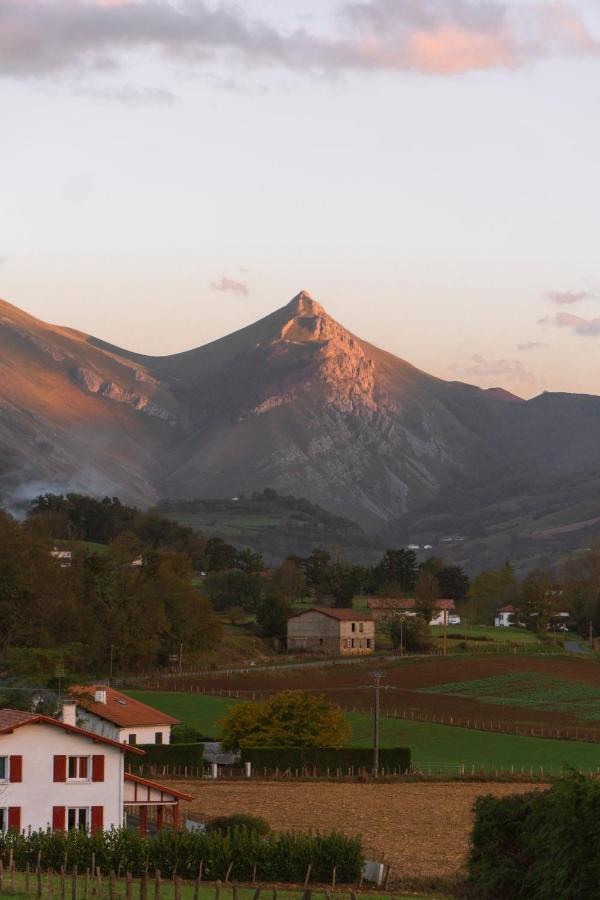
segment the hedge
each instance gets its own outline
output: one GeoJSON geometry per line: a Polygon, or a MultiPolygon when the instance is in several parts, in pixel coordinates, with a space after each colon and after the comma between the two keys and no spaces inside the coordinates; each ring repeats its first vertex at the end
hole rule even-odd
{"type": "MultiPolygon", "coordinates": [[[[256,771],[277,769],[281,771],[315,767],[322,773],[328,769],[334,773],[338,768],[345,774],[348,769],[372,771],[373,761],[373,750],[369,748],[323,748],[301,747],[275,747],[273,748],[245,748],[241,751],[242,763],[250,762],[256,771]]],[[[409,771],[411,760],[410,749],[398,747],[379,749],[379,765],[381,769],[405,771],[409,771]]]]}
{"type": "Polygon", "coordinates": [[[312,881],[330,881],[335,865],[337,881],[348,883],[355,882],[360,876],[364,861],[360,839],[334,833],[323,835],[303,835],[295,832],[263,836],[246,828],[236,829],[224,834],[218,831],[171,832],[164,831],[153,837],[143,837],[137,832],[124,827],[92,835],[74,830],[66,833],[38,832],[28,833],[0,832],[0,855],[6,861],[12,848],[16,868],[24,869],[28,863],[33,870],[37,864],[39,851],[41,868],[59,870],[64,865],[69,869],[76,864],[80,872],[91,868],[93,852],[96,864],[103,872],[118,871],[139,875],[157,870],[169,878],[176,874],[185,879],[196,879],[201,860],[204,874],[207,880],[224,879],[232,861],[231,878],[244,882],[252,881],[255,864],[257,880],[271,882],[302,883],[310,863],[312,881]]]}
{"type": "Polygon", "coordinates": [[[599,896],[598,880],[600,868],[600,784],[573,777],[558,783],[547,791],[539,791],[500,799],[490,796],[479,798],[475,806],[475,821],[469,865],[469,885],[478,900],[579,900],[599,896]]]}
{"type": "Polygon", "coordinates": [[[157,744],[137,745],[145,752],[145,756],[131,753],[126,753],[126,766],[135,771],[143,770],[147,767],[159,767],[163,766],[178,767],[203,767],[204,744],[196,743],[157,744]]]}

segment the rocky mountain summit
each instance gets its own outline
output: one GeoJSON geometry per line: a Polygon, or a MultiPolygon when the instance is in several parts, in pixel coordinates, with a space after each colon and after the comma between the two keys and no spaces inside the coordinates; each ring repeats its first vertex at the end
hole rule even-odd
{"type": "Polygon", "coordinates": [[[500,483],[508,485],[495,506],[530,490],[540,497],[558,480],[581,479],[596,471],[600,423],[600,398],[548,393],[526,402],[500,389],[488,391],[466,384],[437,379],[350,333],[303,290],[290,303],[250,326],[204,346],[161,358],[132,353],[80,332],[44,323],[0,301],[0,493],[11,502],[47,490],[82,490],[148,505],[159,498],[229,497],[269,487],[307,498],[374,531],[436,534],[452,529],[452,511],[463,511],[467,521],[500,483]]]}

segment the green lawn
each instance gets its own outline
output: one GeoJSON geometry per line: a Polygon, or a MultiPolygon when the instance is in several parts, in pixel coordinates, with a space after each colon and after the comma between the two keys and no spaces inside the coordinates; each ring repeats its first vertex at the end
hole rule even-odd
{"type": "Polygon", "coordinates": [[[205,736],[218,737],[218,730],[217,721],[225,716],[229,710],[240,701],[233,699],[183,693],[152,691],[142,691],[133,690],[126,692],[131,696],[147,704],[163,711],[181,720],[182,723],[196,729],[205,736]]]}
{"type": "Polygon", "coordinates": [[[530,672],[515,672],[466,681],[440,684],[433,687],[422,689],[426,692],[473,698],[495,705],[506,705],[558,712],[573,715],[581,720],[600,721],[600,687],[569,681],[542,673],[530,672]]]}
{"type": "MultiPolygon", "coordinates": [[[[427,764],[453,766],[462,764],[490,769],[517,767],[553,769],[557,774],[563,766],[596,770],[600,765],[600,744],[483,732],[469,729],[383,718],[381,722],[381,746],[409,746],[413,761],[422,766],[427,764]]],[[[354,729],[348,744],[359,747],[372,747],[372,720],[370,716],[359,714],[348,714],[354,729]]]]}
{"type": "MultiPolygon", "coordinates": [[[[450,641],[467,639],[468,640],[478,640],[486,642],[493,641],[497,643],[539,643],[539,638],[534,632],[520,628],[496,628],[491,626],[475,625],[468,626],[460,625],[448,626],[448,636],[450,641]]],[[[431,626],[431,632],[434,637],[442,637],[444,630],[443,626],[431,626]]]]}
{"type": "MultiPolygon", "coordinates": [[[[600,765],[600,744],[511,735],[424,723],[385,718],[381,719],[381,746],[409,746],[415,763],[422,765],[458,766],[462,764],[490,769],[501,767],[529,768],[560,771],[561,766],[596,770],[600,765]]],[[[128,691],[131,695],[176,717],[207,735],[218,736],[217,720],[239,701],[209,696],[162,692],[128,691]]],[[[350,746],[365,747],[372,746],[372,720],[370,716],[357,713],[347,715],[353,726],[353,734],[348,742],[350,746]]]]}

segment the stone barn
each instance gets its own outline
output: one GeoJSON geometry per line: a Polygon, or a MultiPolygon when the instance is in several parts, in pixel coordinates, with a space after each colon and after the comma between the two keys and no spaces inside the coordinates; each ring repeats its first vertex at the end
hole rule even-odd
{"type": "Polygon", "coordinates": [[[334,656],[367,655],[373,653],[375,646],[375,624],[372,614],[349,609],[319,608],[312,608],[292,616],[288,621],[287,632],[287,648],[292,651],[302,650],[334,656]]]}

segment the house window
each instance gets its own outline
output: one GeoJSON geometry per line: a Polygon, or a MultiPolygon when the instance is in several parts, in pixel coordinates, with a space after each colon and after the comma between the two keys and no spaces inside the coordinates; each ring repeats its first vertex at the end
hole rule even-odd
{"type": "Polygon", "coordinates": [[[356,631],[356,623],[353,622],[351,625],[351,631],[354,632],[356,631]]]}
{"type": "Polygon", "coordinates": [[[128,743],[131,745],[136,745],[137,743],[137,734],[133,733],[134,734],[129,734],[128,739],[128,743]]]}
{"type": "Polygon", "coordinates": [[[364,630],[364,625],[361,621],[361,623],[359,623],[359,632],[361,632],[361,634],[364,630]]]}
{"type": "Polygon", "coordinates": [[[161,732],[156,732],[155,735],[155,744],[160,745],[164,744],[163,743],[163,733],[161,732]]]}
{"type": "Polygon", "coordinates": [[[319,640],[319,645],[322,646],[323,646],[323,640],[321,637],[319,640]]]}
{"type": "Polygon", "coordinates": [[[87,831],[89,826],[89,808],[68,808],[67,813],[67,826],[68,830],[72,830],[87,831]]]}
{"type": "Polygon", "coordinates": [[[90,773],[90,768],[89,757],[85,756],[69,756],[67,763],[67,781],[89,781],[90,773]]]}
{"type": "Polygon", "coordinates": [[[351,643],[352,648],[355,648],[356,646],[356,640],[352,638],[351,643]]]}
{"type": "Polygon", "coordinates": [[[8,813],[6,807],[0,807],[0,832],[7,830],[8,826],[8,813]]]}
{"type": "Polygon", "coordinates": [[[4,756],[0,756],[0,782],[7,781],[8,779],[8,757],[4,756]]]}
{"type": "Polygon", "coordinates": [[[367,650],[371,648],[371,639],[367,638],[366,641],[367,650]]]}

